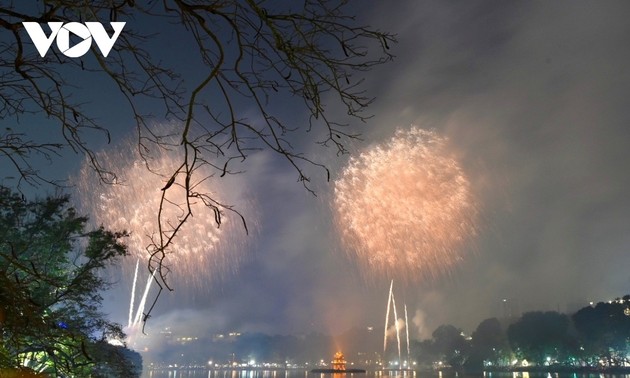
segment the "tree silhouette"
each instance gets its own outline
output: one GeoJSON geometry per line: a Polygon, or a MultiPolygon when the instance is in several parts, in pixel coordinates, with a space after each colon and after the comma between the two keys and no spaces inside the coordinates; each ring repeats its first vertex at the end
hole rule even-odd
{"type": "Polygon", "coordinates": [[[491,318],[483,320],[477,327],[476,330],[472,333],[471,352],[467,367],[480,370],[483,368],[484,361],[488,361],[496,365],[500,362],[501,358],[509,353],[509,346],[507,341],[507,337],[497,318],[491,318]]]}
{"type": "Polygon", "coordinates": [[[628,343],[630,342],[630,316],[626,315],[624,312],[628,305],[626,304],[629,299],[625,297],[622,299],[617,299],[608,303],[601,302],[594,306],[588,306],[581,309],[572,315],[572,319],[581,339],[584,355],[591,359],[588,363],[596,365],[600,359],[606,362],[607,366],[624,366],[628,359],[627,354],[628,343]]]}
{"type": "Polygon", "coordinates": [[[507,332],[508,338],[512,348],[519,358],[523,358],[541,365],[562,362],[571,354],[576,351],[570,350],[575,346],[573,338],[569,331],[570,319],[567,315],[552,311],[546,312],[530,312],[526,313],[516,322],[509,326],[507,332]]]}
{"type": "Polygon", "coordinates": [[[461,367],[466,361],[468,353],[469,345],[465,338],[462,334],[462,330],[452,325],[441,325],[432,333],[433,345],[437,353],[450,365],[454,367],[461,367]]]}

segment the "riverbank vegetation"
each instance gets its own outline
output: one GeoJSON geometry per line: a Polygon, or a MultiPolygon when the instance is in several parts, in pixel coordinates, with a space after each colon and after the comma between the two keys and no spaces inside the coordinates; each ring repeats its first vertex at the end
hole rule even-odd
{"type": "Polygon", "coordinates": [[[30,201],[7,188],[0,186],[0,376],[36,376],[41,373],[47,376],[114,376],[135,377],[140,375],[142,364],[140,355],[124,347],[124,336],[121,326],[108,320],[101,310],[102,293],[110,284],[104,274],[105,270],[125,255],[124,232],[112,232],[102,228],[88,230],[86,226],[87,218],[81,216],[71,207],[67,196],[58,196],[30,201]]]}
{"type": "Polygon", "coordinates": [[[539,368],[558,370],[621,370],[630,367],[630,295],[606,302],[601,302],[584,307],[571,314],[566,314],[554,311],[527,312],[518,317],[502,319],[493,318],[482,321],[471,335],[467,336],[459,329],[451,325],[442,325],[434,331],[431,339],[415,342],[412,354],[419,365],[442,365],[457,369],[474,370],[535,370],[539,368]]]}

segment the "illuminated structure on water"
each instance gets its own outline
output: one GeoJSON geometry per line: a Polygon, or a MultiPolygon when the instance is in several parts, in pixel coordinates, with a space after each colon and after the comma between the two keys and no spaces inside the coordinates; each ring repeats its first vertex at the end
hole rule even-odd
{"type": "Polygon", "coordinates": [[[339,351],[335,353],[332,363],[333,370],[341,370],[345,371],[346,369],[346,361],[344,357],[343,353],[339,351]]]}
{"type": "Polygon", "coordinates": [[[347,363],[342,352],[339,351],[335,353],[332,363],[331,361],[332,368],[328,369],[312,369],[311,372],[316,373],[324,374],[331,373],[365,373],[367,370],[353,368],[348,370],[346,366],[347,363]]]}

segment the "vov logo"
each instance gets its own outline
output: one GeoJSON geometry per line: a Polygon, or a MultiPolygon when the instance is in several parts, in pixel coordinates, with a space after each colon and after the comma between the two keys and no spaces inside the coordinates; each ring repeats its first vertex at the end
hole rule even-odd
{"type": "Polygon", "coordinates": [[[51,34],[47,37],[39,23],[33,22],[24,22],[22,23],[40,55],[44,57],[55,39],[57,46],[61,53],[70,58],[77,58],[82,56],[88,52],[91,46],[93,38],[104,57],[108,55],[126,23],[127,22],[109,22],[114,32],[112,37],[110,37],[102,24],[98,22],[85,22],[84,24],[76,22],[70,22],[65,24],[62,22],[47,22],[51,30],[51,34]],[[70,44],[70,32],[83,40],[71,47],[70,44]]]}

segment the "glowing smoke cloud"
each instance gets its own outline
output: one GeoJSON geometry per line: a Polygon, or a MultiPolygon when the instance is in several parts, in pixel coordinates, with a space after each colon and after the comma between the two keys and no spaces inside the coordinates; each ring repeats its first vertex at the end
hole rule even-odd
{"type": "Polygon", "coordinates": [[[386,143],[369,148],[351,159],[334,184],[333,212],[335,225],[341,237],[344,248],[351,260],[356,262],[365,278],[399,278],[406,282],[435,278],[448,271],[461,260],[462,247],[467,240],[476,233],[474,222],[478,213],[469,182],[450,149],[447,140],[433,132],[413,127],[405,131],[399,131],[386,143]]]}
{"type": "MultiPolygon", "coordinates": [[[[159,238],[157,215],[163,188],[170,177],[183,160],[179,153],[148,144],[146,152],[149,159],[145,162],[139,154],[135,139],[130,140],[119,148],[100,153],[97,157],[105,169],[118,173],[117,183],[110,185],[102,184],[98,176],[87,163],[83,164],[77,182],[81,200],[80,207],[89,215],[92,222],[113,230],[127,230],[131,235],[123,241],[128,245],[129,253],[136,259],[126,259],[126,269],[130,275],[136,264],[130,302],[129,325],[136,324],[140,321],[153,278],[150,274],[134,317],[133,311],[138,278],[137,267],[142,261],[146,266],[149,257],[147,249],[153,238],[159,238]]],[[[214,213],[199,200],[192,198],[190,203],[193,214],[178,232],[171,250],[167,252],[165,263],[169,273],[168,280],[177,290],[183,286],[208,290],[212,283],[236,271],[244,249],[246,236],[241,220],[233,214],[228,213],[223,215],[221,226],[217,226],[214,213]]],[[[184,178],[181,173],[166,192],[166,199],[162,212],[162,224],[167,235],[185,214],[185,199],[184,178]]],[[[209,194],[213,199],[221,201],[227,197],[228,190],[219,186],[221,180],[214,180],[200,169],[195,171],[190,184],[195,192],[209,194]]]]}

